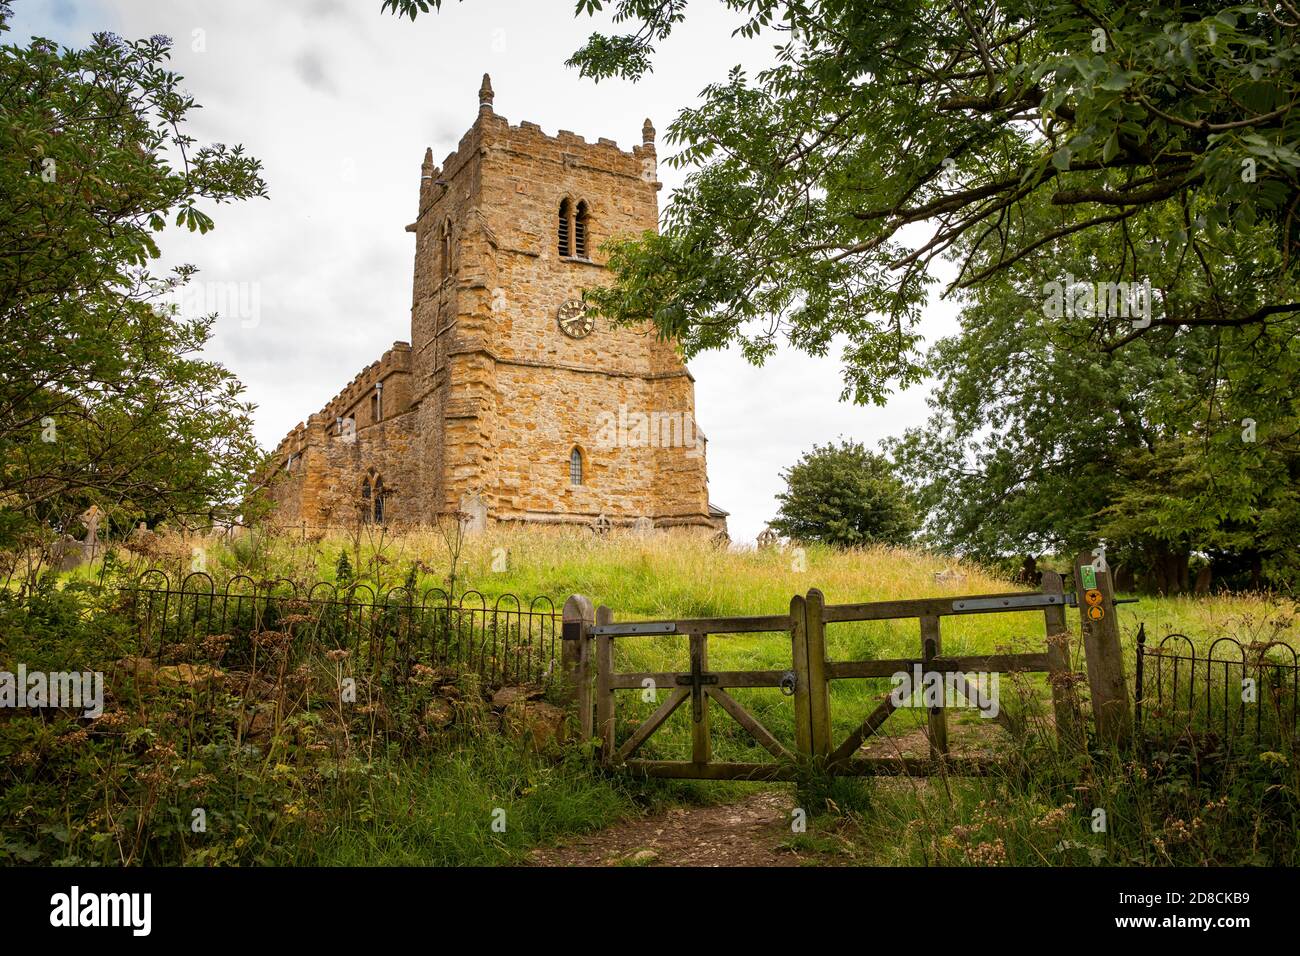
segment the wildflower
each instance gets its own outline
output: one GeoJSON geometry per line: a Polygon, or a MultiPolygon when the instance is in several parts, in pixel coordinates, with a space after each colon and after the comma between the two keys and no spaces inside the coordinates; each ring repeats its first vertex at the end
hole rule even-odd
{"type": "Polygon", "coordinates": [[[996,866],[1005,864],[1007,859],[1005,846],[1001,838],[997,838],[990,842],[983,842],[972,848],[968,849],[966,855],[969,862],[981,866],[996,866]]]}
{"type": "Polygon", "coordinates": [[[1067,820],[1069,813],[1076,806],[1072,801],[1058,808],[1052,809],[1034,822],[1036,826],[1043,829],[1055,829],[1067,820]]]}
{"type": "Polygon", "coordinates": [[[60,738],[60,742],[64,745],[70,747],[75,747],[81,745],[91,738],[88,730],[82,728],[78,728],[60,738]]]}

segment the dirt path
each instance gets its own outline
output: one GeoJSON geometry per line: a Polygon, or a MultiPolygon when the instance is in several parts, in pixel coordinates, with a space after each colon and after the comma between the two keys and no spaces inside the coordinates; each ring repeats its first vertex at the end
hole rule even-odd
{"type": "Polygon", "coordinates": [[[622,865],[724,867],[788,867],[814,864],[831,866],[846,861],[806,847],[809,841],[798,839],[791,829],[793,795],[787,792],[767,789],[753,792],[732,803],[715,806],[679,807],[569,840],[560,847],[533,850],[528,861],[536,866],[599,866],[622,865]]]}

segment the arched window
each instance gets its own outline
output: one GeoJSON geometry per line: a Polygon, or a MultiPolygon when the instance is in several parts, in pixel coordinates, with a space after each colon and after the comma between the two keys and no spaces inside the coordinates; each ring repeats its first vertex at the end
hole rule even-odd
{"type": "Polygon", "coordinates": [[[382,524],[384,520],[384,500],[385,496],[382,479],[376,476],[374,486],[373,515],[373,519],[376,524],[382,524]]]}
{"type": "Polygon", "coordinates": [[[588,259],[588,207],[586,201],[580,201],[577,206],[574,222],[574,254],[578,259],[588,259]]]}
{"type": "Polygon", "coordinates": [[[581,450],[575,446],[571,452],[569,463],[569,472],[571,485],[578,486],[582,485],[584,476],[583,473],[584,468],[583,455],[581,450]]]}
{"type": "Polygon", "coordinates": [[[368,478],[364,478],[361,487],[361,498],[360,513],[363,522],[369,522],[371,513],[372,497],[372,491],[370,482],[368,478]]]}
{"type": "Polygon", "coordinates": [[[450,218],[446,218],[443,223],[441,231],[440,246],[441,263],[440,268],[441,276],[444,280],[450,276],[451,269],[452,229],[450,218]]]}
{"type": "Polygon", "coordinates": [[[570,202],[567,198],[562,200],[559,208],[558,229],[558,253],[560,257],[568,257],[572,256],[570,221],[572,216],[572,210],[570,202]]]}

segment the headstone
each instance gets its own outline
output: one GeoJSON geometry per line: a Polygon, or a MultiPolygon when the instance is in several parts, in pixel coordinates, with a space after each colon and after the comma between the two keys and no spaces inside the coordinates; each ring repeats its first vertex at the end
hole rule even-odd
{"type": "Polygon", "coordinates": [[[636,534],[641,537],[646,537],[652,534],[655,529],[653,520],[646,516],[640,516],[634,522],[633,529],[636,534]]]}
{"type": "Polygon", "coordinates": [[[96,505],[92,505],[80,517],[86,528],[86,534],[83,544],[83,555],[85,562],[93,561],[101,547],[98,535],[98,527],[103,515],[102,510],[96,505]]]}
{"type": "Polygon", "coordinates": [[[475,493],[462,495],[460,510],[464,516],[465,534],[476,534],[485,531],[487,527],[488,508],[481,494],[475,493]]]}
{"type": "Polygon", "coordinates": [[[603,536],[609,532],[612,523],[608,517],[602,513],[595,518],[591,526],[593,531],[597,534],[603,536]]]}
{"type": "Polygon", "coordinates": [[[85,545],[70,535],[63,535],[52,545],[50,557],[51,564],[61,572],[71,571],[85,563],[85,545]]]}
{"type": "Polygon", "coordinates": [[[776,548],[779,544],[779,537],[773,529],[769,527],[763,530],[757,537],[757,545],[760,550],[768,550],[776,548]]]}

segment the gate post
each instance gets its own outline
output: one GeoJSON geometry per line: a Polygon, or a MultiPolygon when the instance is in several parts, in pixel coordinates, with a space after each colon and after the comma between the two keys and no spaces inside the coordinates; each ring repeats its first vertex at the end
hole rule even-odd
{"type": "Polygon", "coordinates": [[[1108,568],[1100,569],[1093,551],[1085,551],[1076,558],[1073,570],[1076,586],[1093,712],[1098,735],[1104,741],[1122,748],[1130,743],[1132,726],[1119,628],[1115,610],[1112,577],[1108,568]]]}
{"type": "Polygon", "coordinates": [[[573,594],[565,602],[562,613],[562,652],[561,661],[564,697],[576,706],[580,736],[581,741],[589,741],[594,733],[592,707],[590,629],[594,622],[594,610],[591,601],[583,595],[573,594]]]}
{"type": "MultiPolygon", "coordinates": [[[[615,695],[610,683],[613,670],[613,638],[607,634],[600,634],[595,639],[596,695],[596,722],[595,731],[601,741],[601,764],[610,764],[615,752],[615,695]]],[[[612,624],[614,619],[613,610],[603,605],[596,609],[595,621],[599,625],[612,624]]]]}
{"type": "Polygon", "coordinates": [[[792,648],[792,666],[795,677],[794,703],[796,753],[801,758],[810,758],[813,753],[813,743],[810,704],[810,683],[808,679],[808,646],[806,636],[807,621],[804,597],[796,594],[791,598],[790,613],[792,648]]]}
{"type": "MultiPolygon", "coordinates": [[[[1071,750],[1080,749],[1084,743],[1077,696],[1074,690],[1075,675],[1070,669],[1069,635],[1064,603],[1060,605],[1048,607],[1044,612],[1049,673],[1048,678],[1052,696],[1058,743],[1071,750]]],[[[1046,594],[1064,596],[1063,576],[1053,571],[1042,571],[1041,576],[1041,591],[1046,594]]]]}
{"type": "Polygon", "coordinates": [[[825,627],[823,616],[825,601],[822,592],[816,588],[809,590],[804,603],[807,664],[807,682],[809,686],[809,710],[810,714],[812,755],[818,758],[827,758],[832,750],[829,698],[829,685],[826,674],[825,627]]]}

